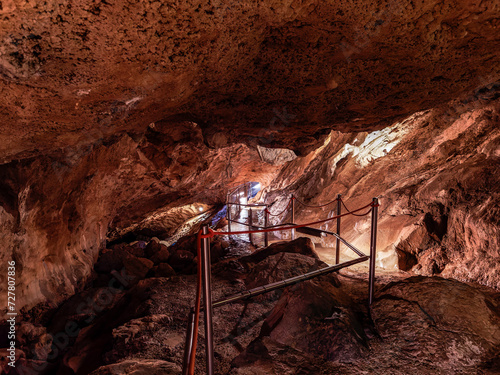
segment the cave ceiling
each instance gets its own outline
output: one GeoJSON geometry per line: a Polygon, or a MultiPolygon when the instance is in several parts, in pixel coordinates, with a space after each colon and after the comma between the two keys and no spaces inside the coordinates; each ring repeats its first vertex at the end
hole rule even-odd
{"type": "Polygon", "coordinates": [[[288,147],[300,155],[308,152],[329,134],[330,130],[357,131],[380,129],[417,111],[438,106],[498,79],[500,70],[500,1],[458,0],[434,1],[384,0],[320,1],[316,0],[266,1],[132,1],[100,0],[64,1],[5,0],[0,2],[0,88],[2,95],[0,106],[0,163],[52,153],[64,148],[94,143],[124,132],[140,137],[151,123],[185,120],[196,122],[203,130],[204,142],[210,147],[221,147],[235,142],[272,147],[288,147]]]}

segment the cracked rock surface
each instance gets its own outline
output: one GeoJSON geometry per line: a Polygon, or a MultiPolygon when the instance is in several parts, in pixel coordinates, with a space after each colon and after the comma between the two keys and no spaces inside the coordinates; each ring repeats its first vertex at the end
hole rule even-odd
{"type": "MultiPolygon", "coordinates": [[[[380,203],[377,236],[377,266],[392,270],[398,269],[422,275],[439,275],[465,281],[473,281],[500,289],[500,134],[498,126],[500,119],[500,85],[495,84],[472,94],[465,100],[450,103],[444,107],[418,113],[381,131],[356,133],[333,132],[323,145],[305,157],[299,157],[282,168],[263,194],[275,213],[285,209],[291,194],[297,197],[295,218],[297,223],[306,223],[333,216],[336,211],[336,203],[320,208],[313,208],[303,205],[321,205],[333,201],[340,192],[345,203],[341,213],[362,207],[371,202],[373,197],[378,197],[380,203]]],[[[349,216],[342,218],[342,236],[365,253],[369,251],[370,231],[370,215],[361,217],[349,216]]],[[[335,240],[332,235],[321,239],[310,237],[324,246],[334,246],[335,240]]],[[[278,218],[271,217],[271,223],[291,220],[291,214],[288,210],[278,218]]],[[[336,231],[336,221],[331,221],[320,226],[323,230],[336,231]]]]}
{"type": "Polygon", "coordinates": [[[0,89],[3,96],[0,112],[3,124],[0,130],[0,162],[47,154],[64,147],[88,144],[124,131],[140,134],[152,123],[175,116],[201,123],[210,145],[222,145],[244,138],[246,143],[288,147],[303,155],[313,149],[317,140],[326,136],[331,128],[346,131],[374,130],[418,111],[444,103],[467,91],[498,79],[500,63],[498,27],[499,2],[462,0],[422,1],[363,0],[327,2],[316,0],[213,1],[193,0],[180,2],[142,1],[68,1],[2,0],[0,8],[0,89]]]}

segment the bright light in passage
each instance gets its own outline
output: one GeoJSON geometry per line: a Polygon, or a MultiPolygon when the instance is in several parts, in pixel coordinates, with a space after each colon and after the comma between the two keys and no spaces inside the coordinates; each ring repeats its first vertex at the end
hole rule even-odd
{"type": "Polygon", "coordinates": [[[369,165],[372,161],[389,153],[412,128],[414,124],[413,119],[427,113],[425,112],[419,112],[404,120],[403,122],[394,124],[394,125],[381,130],[372,132],[367,135],[362,144],[358,146],[346,144],[332,160],[331,169],[331,175],[333,175],[337,163],[349,154],[354,158],[356,167],[363,168],[369,165]]]}

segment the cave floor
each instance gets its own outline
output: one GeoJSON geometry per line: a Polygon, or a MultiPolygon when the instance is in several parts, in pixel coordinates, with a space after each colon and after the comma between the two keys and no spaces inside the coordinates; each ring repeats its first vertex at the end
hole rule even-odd
{"type": "MultiPolygon", "coordinates": [[[[499,293],[486,287],[479,288],[456,281],[433,277],[415,277],[405,272],[377,269],[376,298],[371,307],[367,306],[368,285],[366,268],[347,269],[248,300],[223,306],[214,310],[215,364],[217,374],[237,375],[250,374],[302,375],[325,374],[497,374],[499,369],[500,337],[499,293]]],[[[102,294],[111,290],[106,282],[115,273],[99,272],[92,285],[66,301],[52,316],[45,329],[52,333],[60,332],[68,322],[75,322],[82,328],[79,333],[42,374],[66,375],[179,374],[182,363],[187,314],[194,301],[197,277],[189,267],[167,277],[158,275],[159,269],[156,265],[153,273],[144,273],[123,290],[113,290],[114,298],[106,303],[102,303],[102,294]],[[97,311],[80,310],[82,302],[90,300],[102,305],[97,311]]],[[[273,254],[264,250],[264,258],[255,259],[247,242],[222,238],[212,243],[214,253],[226,245],[225,255],[215,259],[212,267],[214,300],[257,286],[295,276],[326,265],[323,261],[295,252],[294,243],[305,243],[303,238],[283,245],[283,251],[273,254]]],[[[200,322],[196,374],[204,374],[204,324],[202,318],[200,322]]],[[[316,247],[321,259],[327,262],[331,261],[332,249],[316,247]]],[[[26,342],[24,350],[29,353],[29,346],[43,348],[41,336],[26,342]]],[[[95,266],[100,271],[107,258],[101,257],[95,266]]],[[[28,356],[28,367],[36,360],[28,356]]],[[[119,248],[133,250],[128,244],[119,248]]],[[[170,258],[169,262],[175,267],[179,266],[170,258]]],[[[187,246],[181,240],[176,246],[187,246]]],[[[175,247],[168,249],[174,254],[175,247]]]]}

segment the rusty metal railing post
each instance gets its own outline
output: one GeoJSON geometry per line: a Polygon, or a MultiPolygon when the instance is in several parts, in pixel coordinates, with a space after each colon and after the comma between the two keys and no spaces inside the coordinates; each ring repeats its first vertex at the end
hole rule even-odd
{"type": "MultiPolygon", "coordinates": [[[[341,194],[337,194],[337,210],[336,215],[340,217],[337,218],[337,235],[340,236],[341,226],[341,216],[340,218],[341,212],[341,203],[342,203],[341,199],[341,194]]],[[[336,264],[339,264],[340,258],[340,240],[341,239],[337,238],[336,243],[336,264]]]]}
{"type": "Polygon", "coordinates": [[[188,323],[186,337],[184,357],[183,362],[183,366],[182,375],[188,375],[189,369],[189,363],[193,346],[194,335],[195,317],[195,312],[193,308],[190,311],[188,318],[188,323]]]}
{"type": "MultiPolygon", "coordinates": [[[[208,375],[214,375],[214,358],[213,335],[212,307],[211,284],[211,270],[210,247],[210,238],[203,238],[202,260],[203,293],[204,305],[205,327],[206,353],[206,367],[208,375]]],[[[203,234],[205,235],[209,234],[208,225],[203,225],[203,234]]]]}
{"type": "Polygon", "coordinates": [[[228,223],[228,232],[231,232],[231,206],[230,201],[230,197],[229,193],[227,197],[226,212],[226,216],[228,223]]]}
{"type": "MultiPolygon", "coordinates": [[[[268,205],[267,206],[266,204],[264,214],[265,212],[264,221],[264,227],[266,230],[269,224],[269,220],[268,205]]],[[[264,235],[264,243],[265,247],[268,247],[269,245],[269,232],[265,232],[264,235]]]]}
{"type": "MultiPolygon", "coordinates": [[[[292,193],[291,200],[291,220],[294,225],[295,223],[295,198],[293,194],[292,193]]],[[[293,241],[295,238],[295,229],[292,229],[291,238],[293,241]]]]}
{"type": "MultiPolygon", "coordinates": [[[[253,215],[252,208],[249,208],[248,211],[248,223],[249,231],[252,231],[253,229],[253,215]]],[[[252,233],[248,233],[249,240],[250,244],[253,244],[253,238],[252,233]]]]}
{"type": "Polygon", "coordinates": [[[375,271],[376,251],[377,229],[378,204],[378,198],[373,198],[373,203],[371,217],[371,227],[370,248],[369,271],[369,305],[371,305],[373,301],[374,291],[375,271]]]}
{"type": "MultiPolygon", "coordinates": [[[[241,187],[239,187],[236,194],[236,198],[237,202],[234,203],[241,203],[240,198],[241,200],[241,187]]],[[[241,205],[237,205],[236,207],[236,211],[237,211],[235,216],[236,216],[237,219],[241,214],[241,205]]]]}

